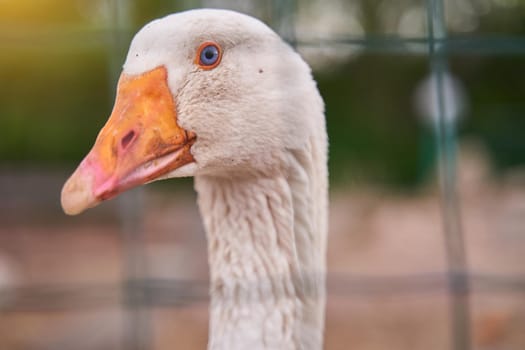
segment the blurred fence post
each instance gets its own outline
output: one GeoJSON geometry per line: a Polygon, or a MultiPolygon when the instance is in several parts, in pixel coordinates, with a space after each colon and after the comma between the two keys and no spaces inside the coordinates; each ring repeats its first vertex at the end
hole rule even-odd
{"type": "MultiPolygon", "coordinates": [[[[149,311],[145,303],[147,296],[143,294],[147,289],[143,282],[147,275],[146,260],[144,248],[142,216],[143,206],[143,188],[137,188],[120,195],[117,199],[123,244],[123,299],[124,313],[122,346],[123,350],[150,350],[150,329],[151,325],[149,311]]],[[[110,47],[108,51],[110,55],[110,81],[113,100],[115,96],[116,87],[131,37],[131,8],[134,2],[130,0],[112,0],[110,4],[110,16],[112,24],[110,47]]]]}
{"type": "Polygon", "coordinates": [[[446,33],[446,25],[444,15],[444,5],[443,0],[426,0],[428,27],[428,36],[431,72],[435,77],[435,99],[438,103],[438,116],[434,123],[434,130],[439,162],[438,166],[440,183],[441,201],[445,247],[448,269],[448,280],[450,296],[450,307],[452,347],[455,350],[467,350],[471,349],[470,327],[469,284],[467,270],[466,252],[461,225],[461,218],[456,178],[457,167],[456,120],[449,120],[446,115],[446,95],[444,91],[444,80],[448,70],[447,60],[446,33]]]}

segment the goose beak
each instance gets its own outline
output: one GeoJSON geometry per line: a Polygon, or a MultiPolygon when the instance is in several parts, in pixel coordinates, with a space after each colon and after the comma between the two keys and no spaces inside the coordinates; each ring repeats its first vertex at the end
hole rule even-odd
{"type": "Polygon", "coordinates": [[[190,149],[196,138],[195,134],[185,130],[178,125],[175,104],[167,82],[167,71],[165,67],[160,67],[138,76],[122,75],[119,80],[115,105],[111,115],[99,134],[92,149],[65,184],[61,194],[61,203],[65,214],[75,215],[130,188],[152,181],[169,172],[194,161],[190,149]]]}

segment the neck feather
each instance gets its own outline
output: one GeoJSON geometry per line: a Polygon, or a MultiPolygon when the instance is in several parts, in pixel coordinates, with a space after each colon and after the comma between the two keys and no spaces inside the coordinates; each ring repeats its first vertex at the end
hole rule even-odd
{"type": "Polygon", "coordinates": [[[211,297],[209,349],[294,349],[317,350],[322,348],[322,336],[324,323],[326,227],[327,201],[326,160],[323,152],[316,153],[311,144],[305,150],[287,152],[285,171],[271,176],[254,176],[239,178],[223,178],[207,176],[199,176],[194,179],[199,198],[199,205],[207,233],[211,283],[211,297]]]}

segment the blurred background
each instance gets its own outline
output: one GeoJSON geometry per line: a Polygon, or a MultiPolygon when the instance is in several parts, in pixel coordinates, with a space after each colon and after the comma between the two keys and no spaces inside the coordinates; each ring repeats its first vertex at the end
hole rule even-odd
{"type": "Polygon", "coordinates": [[[89,149],[111,110],[118,76],[132,35],[148,21],[175,11],[201,7],[230,8],[259,17],[278,32],[309,61],[325,101],[330,144],[331,209],[328,255],[328,291],[326,349],[525,350],[525,2],[519,0],[266,0],[0,0],[0,350],[102,350],[205,349],[207,338],[208,277],[206,242],[190,179],[156,183],[125,194],[77,217],[65,217],[59,206],[60,187],[89,149]]]}

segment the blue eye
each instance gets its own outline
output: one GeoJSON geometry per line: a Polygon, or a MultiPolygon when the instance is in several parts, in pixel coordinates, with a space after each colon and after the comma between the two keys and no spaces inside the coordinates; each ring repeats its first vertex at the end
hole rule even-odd
{"type": "Polygon", "coordinates": [[[199,56],[198,54],[199,59],[198,63],[202,68],[209,69],[214,68],[219,63],[221,56],[221,52],[219,46],[214,43],[204,43],[199,50],[199,56]]]}

